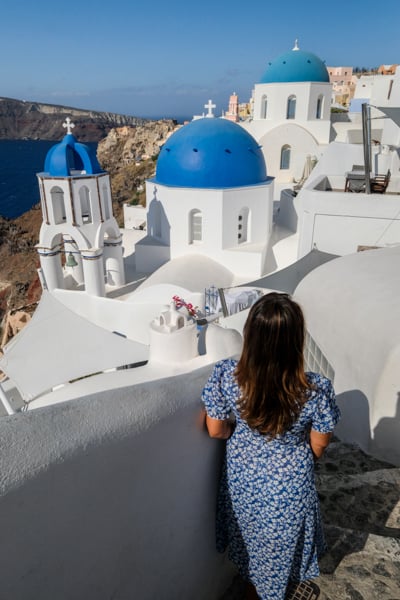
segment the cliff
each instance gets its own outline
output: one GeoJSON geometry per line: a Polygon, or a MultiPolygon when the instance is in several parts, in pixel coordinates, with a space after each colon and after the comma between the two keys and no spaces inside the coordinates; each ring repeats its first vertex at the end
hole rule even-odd
{"type": "Polygon", "coordinates": [[[154,122],[149,122],[137,127],[122,127],[111,130],[106,138],[99,143],[97,153],[101,166],[110,173],[113,196],[113,206],[114,214],[120,226],[123,226],[122,213],[123,203],[128,202],[145,204],[144,182],[155,174],[156,160],[161,146],[177,127],[176,121],[171,120],[162,120],[154,122]]]}
{"type": "Polygon", "coordinates": [[[75,125],[74,134],[81,142],[95,142],[105,137],[113,127],[142,125],[148,121],[140,118],[106,112],[100,112],[69,107],[0,97],[0,139],[13,139],[52,140],[56,141],[60,140],[60,125],[67,116],[71,117],[75,125]]]}
{"type": "MultiPolygon", "coordinates": [[[[123,202],[144,203],[144,180],[154,175],[157,157],[160,147],[176,127],[176,122],[171,120],[145,122],[134,126],[125,125],[111,130],[98,146],[98,156],[101,166],[110,173],[113,201],[113,213],[122,227],[123,202]]],[[[39,265],[39,261],[35,245],[38,241],[42,215],[39,205],[14,220],[10,220],[0,217],[0,321],[5,316],[4,325],[9,314],[22,306],[29,305],[40,298],[41,289],[36,270],[39,265]]],[[[60,113],[57,113],[57,131],[56,140],[60,140],[60,113]]],[[[77,132],[78,140],[82,139],[81,134],[77,132]]]]}

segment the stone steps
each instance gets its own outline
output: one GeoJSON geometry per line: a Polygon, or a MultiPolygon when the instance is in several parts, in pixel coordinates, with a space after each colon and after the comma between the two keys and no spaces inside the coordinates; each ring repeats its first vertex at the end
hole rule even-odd
{"type": "Polygon", "coordinates": [[[320,587],[320,600],[400,600],[400,539],[372,534],[368,534],[350,529],[342,529],[338,527],[330,526],[325,528],[329,551],[320,562],[321,576],[313,581],[320,587]]]}
{"type": "MultiPolygon", "coordinates": [[[[316,482],[320,500],[328,551],[320,562],[321,576],[314,581],[320,588],[319,600],[400,600],[400,469],[388,463],[369,456],[356,445],[334,441],[327,450],[324,456],[316,465],[316,482]]],[[[243,583],[237,578],[221,600],[241,600],[243,596],[243,583]]]]}
{"type": "Polygon", "coordinates": [[[320,562],[321,576],[315,580],[321,591],[320,600],[400,600],[400,469],[367,455],[355,445],[335,442],[328,449],[325,456],[316,467],[316,480],[329,550],[320,562]]]}

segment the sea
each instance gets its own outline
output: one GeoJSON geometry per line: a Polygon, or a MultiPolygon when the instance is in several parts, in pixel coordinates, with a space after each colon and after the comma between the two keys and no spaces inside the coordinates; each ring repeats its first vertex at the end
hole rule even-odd
{"type": "MultiPolygon", "coordinates": [[[[36,173],[43,171],[46,154],[51,147],[57,143],[56,141],[10,140],[0,140],[0,216],[13,219],[30,210],[40,199],[38,183],[36,173]]],[[[190,116],[168,117],[173,118],[180,124],[191,120],[190,116]]],[[[97,143],[85,143],[96,152],[97,143]]],[[[152,116],[151,120],[159,120],[168,118],[164,116],[156,117],[152,116]]]]}
{"type": "MultiPolygon", "coordinates": [[[[0,216],[12,219],[17,217],[29,210],[40,201],[40,195],[36,173],[43,172],[45,159],[47,152],[56,142],[52,141],[12,140],[0,140],[0,216]]],[[[88,144],[95,150],[98,144],[88,144]]]]}

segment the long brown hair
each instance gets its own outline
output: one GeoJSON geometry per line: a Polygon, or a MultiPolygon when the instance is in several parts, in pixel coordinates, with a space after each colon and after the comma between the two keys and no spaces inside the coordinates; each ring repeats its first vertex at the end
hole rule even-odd
{"type": "Polygon", "coordinates": [[[251,307],[244,329],[244,341],[242,354],[235,371],[235,375],[241,392],[239,407],[242,418],[253,428],[271,437],[284,433],[295,421],[305,400],[306,390],[310,387],[304,371],[303,351],[305,331],[304,317],[300,306],[287,295],[273,292],[262,297],[251,307]]]}

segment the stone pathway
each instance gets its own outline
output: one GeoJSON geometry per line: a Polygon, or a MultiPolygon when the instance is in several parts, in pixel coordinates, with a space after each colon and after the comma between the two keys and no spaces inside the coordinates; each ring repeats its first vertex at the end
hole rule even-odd
{"type": "MultiPolygon", "coordinates": [[[[320,562],[321,576],[314,581],[320,588],[319,600],[400,600],[400,469],[366,455],[357,446],[336,441],[332,443],[316,467],[316,478],[329,550],[320,562]]],[[[242,600],[244,593],[244,583],[238,577],[220,600],[242,600]]]]}

